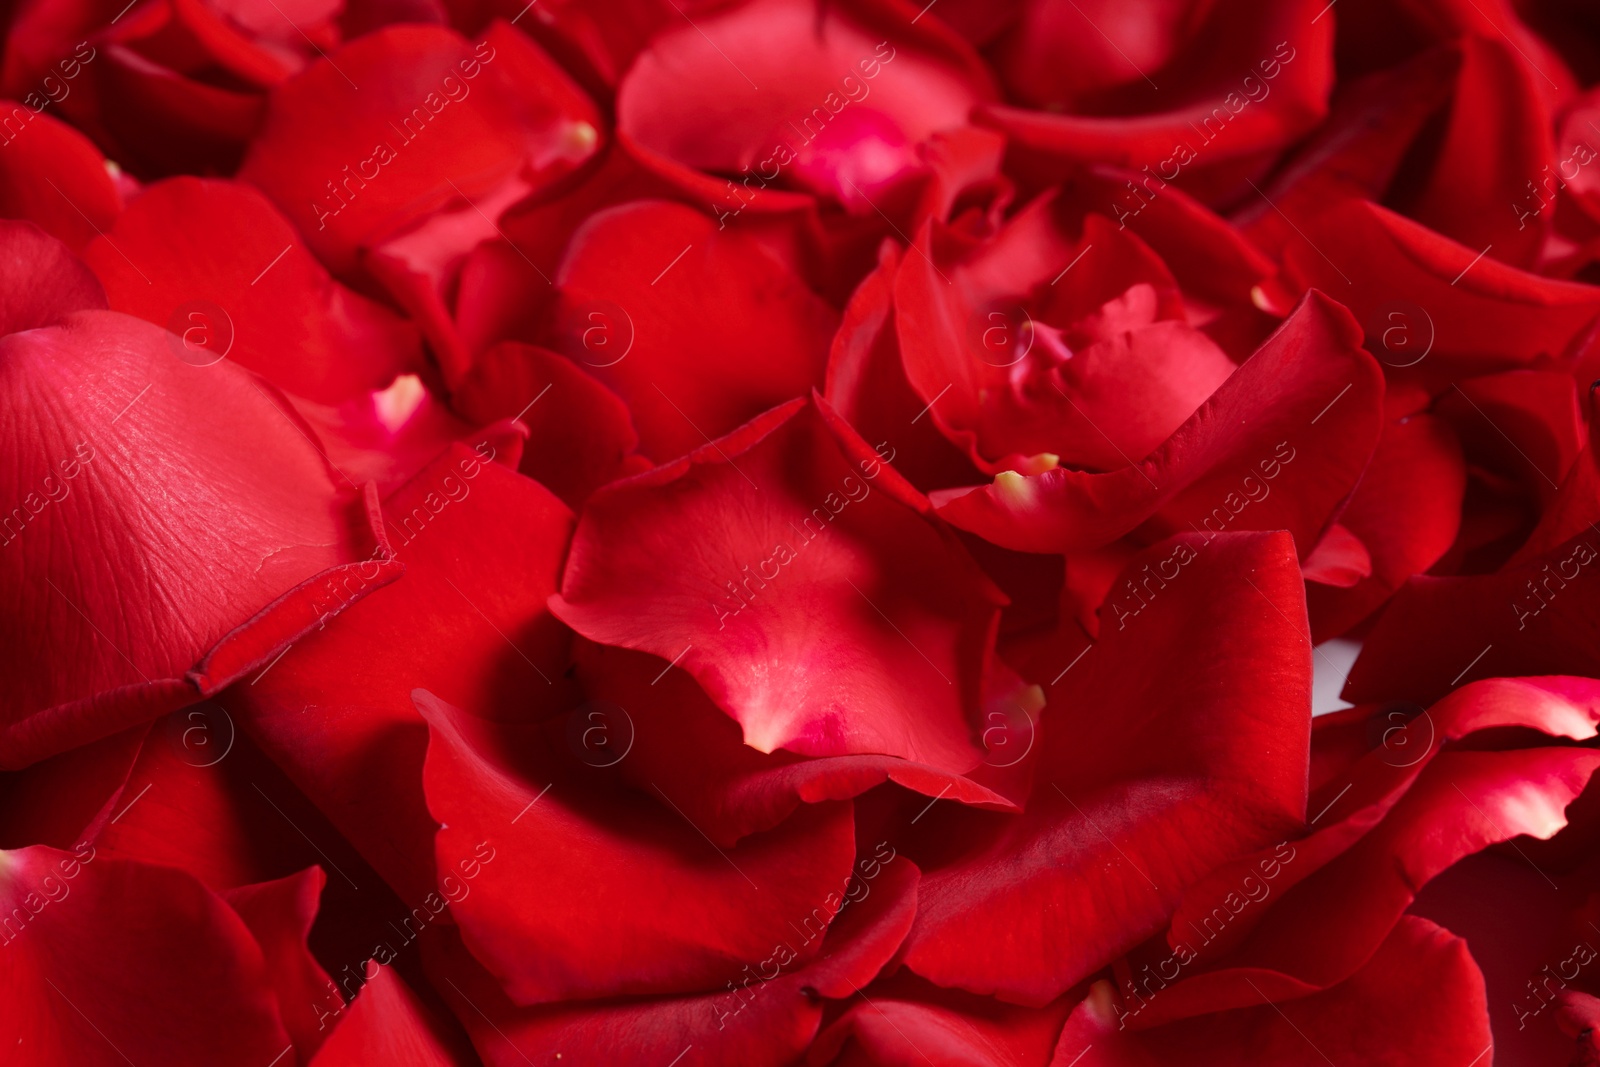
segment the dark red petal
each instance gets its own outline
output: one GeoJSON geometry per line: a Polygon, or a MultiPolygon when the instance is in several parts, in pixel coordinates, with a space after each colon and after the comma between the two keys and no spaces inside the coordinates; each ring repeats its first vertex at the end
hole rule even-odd
{"type": "Polygon", "coordinates": [[[1397,66],[1342,84],[1326,121],[1262,187],[1262,192],[1233,216],[1254,241],[1277,256],[1286,245],[1301,241],[1295,220],[1315,216],[1331,204],[1350,199],[1381,200],[1426,121],[1449,101],[1461,60],[1459,49],[1441,46],[1397,66]]]}
{"type": "Polygon", "coordinates": [[[346,1007],[308,1067],[366,1067],[379,1063],[407,1067],[468,1067],[473,1061],[466,1050],[457,1047],[459,1041],[421,1002],[392,967],[381,966],[375,976],[365,982],[356,998],[346,1007]]]}
{"type": "Polygon", "coordinates": [[[41,846],[0,854],[0,908],[6,965],[0,973],[7,1010],[0,1018],[0,1045],[25,1049],[32,1062],[93,1065],[133,1063],[202,1067],[245,1060],[266,1064],[290,1049],[261,950],[246,924],[218,897],[181,871],[98,856],[87,844],[72,854],[41,846]]]}
{"type": "Polygon", "coordinates": [[[496,974],[512,1000],[524,1004],[622,994],[680,992],[713,987],[791,933],[789,923],[807,914],[848,878],[855,846],[849,804],[820,805],[803,809],[777,828],[724,851],[707,840],[659,786],[652,790],[662,803],[642,802],[638,794],[609,785],[596,768],[559,755],[548,731],[478,721],[418,690],[416,704],[432,730],[424,778],[430,812],[441,825],[436,840],[437,868],[477,878],[450,908],[469,950],[496,974]]]}
{"type": "MultiPolygon", "coordinates": [[[[1209,967],[1240,944],[1269,913],[1256,905],[1270,897],[1274,901],[1342,855],[1383,821],[1445,744],[1478,732],[1518,726],[1580,741],[1594,737],[1600,717],[1600,684],[1587,679],[1557,678],[1495,679],[1466,686],[1425,711],[1398,704],[1361,707],[1315,719],[1313,734],[1313,768],[1307,837],[1222,864],[1191,888],[1174,915],[1167,941],[1188,943],[1201,963],[1209,967]],[[1242,906],[1241,892],[1252,901],[1242,906]]],[[[1162,999],[1157,1014],[1177,1011],[1179,995],[1162,999]]]]}
{"type": "Polygon", "coordinates": [[[648,200],[594,213],[573,237],[556,282],[560,295],[553,313],[551,346],[571,356],[626,401],[641,440],[640,451],[658,463],[673,459],[720,436],[772,406],[801,395],[822,382],[828,347],[838,316],[772,253],[743,231],[721,230],[708,218],[681,205],[648,200]]]}
{"type": "MultiPolygon", "coordinates": [[[[1381,823],[1341,855],[1282,893],[1221,967],[1159,990],[1140,1011],[1140,1025],[1249,1005],[1262,998],[1296,997],[1335,985],[1364,966],[1423,885],[1463,857],[1522,834],[1546,839],[1567,824],[1564,809],[1584,788],[1600,761],[1600,753],[1585,749],[1548,747],[1504,752],[1455,750],[1435,756],[1381,823]]],[[[1173,931],[1172,938],[1201,946],[1222,919],[1199,931],[1173,931]]]]}
{"type": "Polygon", "coordinates": [[[847,305],[830,350],[825,396],[838,413],[869,441],[894,441],[896,469],[922,491],[968,484],[981,477],[961,449],[954,445],[927,415],[931,407],[912,389],[903,364],[896,328],[893,298],[895,279],[905,256],[892,242],[884,242],[878,266],[863,279],[847,305]]]}
{"type": "Polygon", "coordinates": [[[225,362],[204,368],[187,363],[174,336],[126,315],[92,311],[72,314],[62,326],[10,335],[0,342],[0,388],[13,399],[5,449],[18,460],[4,497],[16,504],[6,517],[0,579],[18,609],[8,614],[3,644],[9,656],[3,763],[17,766],[211,694],[342,610],[344,603],[322,606],[314,584],[364,574],[358,596],[399,575],[377,520],[376,501],[335,485],[335,476],[298,423],[249,374],[225,362]]]}
{"type": "MultiPolygon", "coordinates": [[[[553,491],[575,510],[599,486],[650,467],[649,461],[635,453],[639,440],[625,403],[572,360],[542,348],[506,341],[486,351],[454,390],[452,400],[457,409],[478,423],[515,417],[530,429],[519,469],[553,491]]],[[[622,340],[612,336],[606,343],[622,340]]]]}
{"type": "Polygon", "coordinates": [[[1348,630],[1378,607],[1410,577],[1427,570],[1443,556],[1456,536],[1467,475],[1457,437],[1441,420],[1429,415],[1419,415],[1386,426],[1372,461],[1340,517],[1339,524],[1359,540],[1369,558],[1370,573],[1342,589],[1331,585],[1311,585],[1306,592],[1318,642],[1348,630]]]}
{"type": "Polygon", "coordinates": [[[193,330],[225,331],[229,341],[200,342],[286,390],[315,401],[333,403],[385,386],[398,374],[421,366],[418,331],[387,309],[334,282],[303,245],[293,226],[260,194],[249,186],[225,181],[178,178],[152,186],[135,199],[103,237],[91,242],[85,258],[106,285],[112,308],[163,326],[187,340],[193,330]]]}
{"type": "MultiPolygon", "coordinates": [[[[241,721],[266,751],[408,902],[420,901],[436,888],[432,860],[433,821],[426,812],[420,780],[428,733],[411,702],[411,689],[423,686],[479,715],[521,714],[560,706],[570,696],[559,682],[571,634],[550,617],[546,601],[556,584],[572,521],[571,513],[545,489],[493,462],[493,447],[486,442],[477,450],[455,444],[386,502],[390,536],[407,573],[374,604],[304,639],[265,675],[239,691],[241,721]]],[[[353,590],[334,585],[326,594],[335,603],[353,590]]]]}
{"type": "Polygon", "coordinates": [[[222,895],[247,926],[263,951],[268,975],[274,989],[281,1018],[301,1059],[310,1058],[326,1035],[319,1017],[321,1003],[328,997],[329,977],[311,954],[307,942],[326,878],[320,866],[309,866],[297,874],[281,879],[227,890],[222,895]]]}
{"type": "Polygon", "coordinates": [[[1395,376],[1423,381],[1436,391],[1463,377],[1526,365],[1541,356],[1561,356],[1600,314],[1600,294],[1595,288],[1525,273],[1482,254],[1482,248],[1460,245],[1380,206],[1362,201],[1349,201],[1297,221],[1306,236],[1289,241],[1284,250],[1287,276],[1301,287],[1315,286],[1333,294],[1352,310],[1367,332],[1368,342],[1395,376]]]}
{"type": "Polygon", "coordinates": [[[1138,557],[1123,575],[1143,582],[1143,592],[1119,594],[1136,608],[1103,620],[1104,638],[1066,675],[1046,722],[1035,790],[1022,816],[948,811],[927,830],[941,842],[965,843],[962,852],[937,867],[925,865],[921,907],[906,953],[907,965],[933,982],[1042,1005],[1161,928],[1190,884],[1216,863],[1283,838],[1303,820],[1310,693],[1310,647],[1304,621],[1302,583],[1289,536],[1279,533],[1177,538],[1138,557]],[[1152,649],[1163,649],[1160,672],[1142,665],[1152,649]]]}
{"type": "Polygon", "coordinates": [[[124,786],[130,769],[139,754],[150,725],[142,723],[124,731],[40,761],[21,770],[0,772],[0,848],[20,848],[34,843],[59,848],[70,848],[90,835],[86,829],[124,786]]]}
{"type": "Polygon", "coordinates": [[[1548,550],[1491,575],[1467,577],[1415,576],[1397,593],[1368,638],[1344,688],[1346,700],[1403,699],[1426,704],[1466,680],[1507,675],[1556,674],[1600,675],[1600,599],[1592,592],[1600,566],[1600,537],[1587,525],[1579,533],[1548,550]]]}
{"type": "Polygon", "coordinates": [[[901,856],[880,865],[876,879],[856,878],[857,898],[828,930],[819,954],[802,965],[799,952],[815,952],[816,928],[791,931],[726,971],[724,984],[713,991],[685,996],[518,1008],[458,944],[441,937],[442,947],[428,956],[429,969],[490,1067],[525,1067],[528,1055],[547,1050],[579,1062],[669,1062],[691,1048],[703,1067],[788,1067],[815,1037],[827,1000],[846,1000],[868,985],[901,945],[916,908],[917,868],[901,856]]]}
{"type": "Polygon", "coordinates": [[[1547,76],[1529,69],[1502,33],[1461,38],[1462,61],[1437,157],[1432,161],[1432,173],[1405,205],[1405,213],[1450,239],[1524,269],[1535,269],[1553,225],[1554,212],[1539,212],[1539,201],[1529,196],[1527,186],[1556,164],[1550,109],[1541,91],[1547,76]]]}
{"type": "Polygon", "coordinates": [[[1542,506],[1550,503],[1579,453],[1588,444],[1589,434],[1580,408],[1577,384],[1571,375],[1560,371],[1519,370],[1478,377],[1456,383],[1435,404],[1435,413],[1448,420],[1457,429],[1469,463],[1519,483],[1526,498],[1542,506]]]}
{"type": "Polygon", "coordinates": [[[931,519],[928,503],[819,402],[795,401],[678,461],[595,493],[581,519],[554,613],[591,640],[655,653],[683,667],[744,729],[745,742],[766,753],[782,747],[809,755],[886,754],[962,773],[979,763],[974,722],[1001,596],[948,532],[931,519]],[[699,546],[689,558],[676,555],[686,542],[699,546]]]}
{"type": "Polygon", "coordinates": [[[1000,545],[1022,551],[1053,552],[1099,547],[1142,527],[1142,539],[1153,540],[1177,530],[1288,529],[1303,552],[1313,547],[1366,466],[1381,429],[1382,375],[1375,360],[1358,347],[1359,333],[1349,314],[1322,294],[1314,293],[1164,444],[1139,464],[1102,474],[1057,469],[1030,476],[1002,472],[989,486],[933,493],[941,517],[1000,545]]]}
{"type": "Polygon", "coordinates": [[[1067,996],[1042,1009],[1023,1008],[988,999],[891,978],[873,985],[868,993],[820,1034],[807,1054],[807,1067],[915,1067],[931,1062],[959,1067],[1025,1067],[1047,1063],[1073,1003],[1067,996]]]}
{"type": "MultiPolygon", "coordinates": [[[[1258,0],[1241,6],[1209,8],[1210,18],[1187,34],[1180,54],[1161,69],[1133,72],[1120,96],[1110,93],[1087,106],[1031,111],[1012,106],[990,106],[980,114],[1028,151],[1042,175],[1059,176],[1074,163],[1102,162],[1137,170],[1148,166],[1158,189],[1171,181],[1211,199],[1236,192],[1243,176],[1258,170],[1271,155],[1322,120],[1332,83],[1333,23],[1316,17],[1322,5],[1316,0],[1281,3],[1258,0]]],[[[1103,39],[1080,12],[1061,13],[1061,25],[1077,48],[1096,48],[1103,39]]],[[[1023,49],[1049,49],[1050,37],[1029,34],[1023,49]]]]}
{"type": "Polygon", "coordinates": [[[1247,1062],[1262,1067],[1296,1067],[1317,1063],[1391,1065],[1450,1065],[1479,1063],[1491,1044],[1483,977],[1463,941],[1425,919],[1405,917],[1397,924],[1372,959],[1345,982],[1312,996],[1275,1003],[1264,994],[1242,1004],[1240,1010],[1211,1014],[1152,1030],[1122,1030],[1109,1003],[1092,995],[1068,1019],[1051,1067],[1147,1067],[1176,1062],[1219,1067],[1247,1062]]]}

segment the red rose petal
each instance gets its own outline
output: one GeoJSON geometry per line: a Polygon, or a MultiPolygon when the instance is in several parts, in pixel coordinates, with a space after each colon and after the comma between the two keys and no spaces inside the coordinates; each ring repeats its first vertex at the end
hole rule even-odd
{"type": "Polygon", "coordinates": [[[239,718],[264,749],[413,907],[437,888],[431,859],[434,823],[426,810],[420,780],[428,733],[411,700],[412,688],[425,687],[479,715],[519,714],[560,707],[571,695],[558,683],[571,634],[550,617],[546,601],[555,588],[573,517],[549,491],[493,462],[489,445],[479,452],[456,443],[389,499],[386,512],[396,555],[407,567],[406,575],[367,610],[307,637],[253,685],[240,688],[239,718]]]}
{"type": "Polygon", "coordinates": [[[107,308],[106,294],[93,272],[60,242],[31,223],[4,221],[0,223],[0,335],[62,324],[69,313],[80,310],[107,308]]]}
{"type": "MultiPolygon", "coordinates": [[[[540,731],[478,721],[418,690],[416,704],[431,729],[424,778],[430,812],[441,824],[436,841],[437,866],[443,872],[477,861],[478,876],[450,910],[470,951],[496,974],[512,1000],[524,1004],[622,994],[680,992],[717,987],[793,933],[789,924],[808,915],[848,878],[855,847],[849,804],[807,806],[777,828],[724,851],[707,840],[658,787],[659,804],[605,785],[596,768],[555,758],[540,731]]],[[[832,920],[832,906],[819,913],[820,921],[832,920]]],[[[811,945],[800,954],[807,959],[819,946],[811,945]]]]}
{"type": "Polygon", "coordinates": [[[705,1067],[788,1067],[815,1036],[826,1005],[820,1000],[844,1000],[868,985],[900,946],[916,908],[917,868],[901,856],[883,865],[876,880],[866,883],[866,895],[845,908],[828,932],[820,953],[803,965],[796,956],[816,931],[790,932],[764,946],[717,990],[684,996],[517,1008],[458,944],[446,943],[429,958],[429,971],[450,988],[446,995],[490,1067],[525,1066],[528,1054],[546,1049],[579,1062],[670,1061],[692,1047],[705,1067]]]}
{"type": "Polygon", "coordinates": [[[940,517],[998,544],[1021,551],[1050,552],[1102,546],[1149,523],[1149,540],[1179,530],[1289,529],[1304,552],[1311,548],[1361,475],[1381,430],[1382,377],[1376,361],[1356,346],[1360,335],[1347,312],[1319,293],[1308,296],[1297,311],[1158,449],[1137,465],[1101,474],[1055,469],[1031,476],[1002,472],[990,486],[933,493],[940,517]]]}
{"type": "Polygon", "coordinates": [[[307,1067],[366,1067],[377,1062],[408,1067],[466,1067],[473,1062],[465,1050],[457,1048],[457,1042],[394,971],[392,967],[379,967],[375,976],[367,981],[333,1028],[307,1067]]]}
{"type": "Polygon", "coordinates": [[[0,216],[30,220],[80,253],[95,236],[111,226],[122,208],[122,196],[108,171],[107,161],[87,137],[54,117],[26,105],[0,100],[0,116],[4,116],[6,139],[0,155],[0,216]]]}
{"type": "Polygon", "coordinates": [[[238,174],[267,193],[331,269],[341,274],[355,268],[358,252],[424,222],[438,209],[462,203],[476,234],[456,245],[461,253],[494,230],[471,205],[491,204],[490,219],[504,205],[570,171],[594,149],[598,120],[592,104],[530,40],[498,22],[476,46],[443,27],[406,25],[381,29],[344,46],[281,85],[272,95],[265,122],[238,174]]]}
{"type": "Polygon", "coordinates": [[[640,452],[659,463],[673,459],[726,433],[770,407],[806,393],[822,381],[828,347],[838,315],[771,253],[744,232],[720,230],[710,219],[680,205],[653,201],[633,203],[594,214],[574,235],[556,281],[559,297],[553,312],[551,345],[571,356],[626,401],[641,440],[640,452]]]}
{"type": "Polygon", "coordinates": [[[102,237],[91,243],[85,258],[106,285],[111,306],[186,336],[193,327],[228,331],[227,357],[288,391],[318,402],[333,403],[386,386],[398,374],[421,366],[417,330],[387,309],[334,282],[301,243],[294,229],[258,191],[232,182],[179,178],[148,187],[102,237]],[[203,300],[215,308],[195,308],[203,300]]]}
{"type": "Polygon", "coordinates": [[[40,846],[0,854],[0,909],[7,917],[3,994],[9,1007],[0,1026],[0,1042],[40,1063],[107,1064],[126,1062],[201,1067],[244,1059],[265,1064],[290,1049],[260,948],[247,926],[230,907],[187,874],[167,868],[96,856],[90,847],[71,854],[40,846]]]}
{"type": "Polygon", "coordinates": [[[983,669],[1002,597],[945,529],[930,521],[928,503],[823,406],[797,400],[678,461],[595,493],[584,511],[553,612],[591,640],[652,652],[684,667],[743,728],[745,742],[767,753],[781,747],[809,755],[886,754],[962,773],[978,764],[973,715],[980,700],[983,669]],[[693,541],[699,548],[670,569],[659,564],[693,541]]]}
{"type": "MultiPolygon", "coordinates": [[[[1154,599],[1122,628],[1112,629],[1066,677],[1047,721],[1034,791],[1024,814],[1011,816],[953,811],[928,832],[966,846],[946,864],[926,867],[918,919],[905,951],[908,967],[935,982],[1031,1004],[1044,1004],[1160,928],[1199,873],[1225,859],[1285,837],[1303,819],[1311,655],[1303,621],[1302,582],[1287,534],[1223,534],[1207,543],[1192,535],[1145,552],[1143,559],[1175,560],[1183,568],[1169,583],[1147,588],[1154,599]],[[1164,649],[1160,672],[1141,665],[1152,648],[1164,649]]],[[[1137,575],[1138,558],[1124,575],[1137,575]]]]}
{"type": "Polygon", "coordinates": [[[336,487],[333,474],[297,422],[243,371],[226,364],[196,367],[181,359],[170,335],[128,316],[92,311],[75,313],[61,326],[9,335],[0,344],[6,391],[29,399],[8,425],[9,450],[20,459],[5,497],[15,502],[4,558],[5,585],[21,600],[4,643],[12,655],[3,762],[18,766],[211,694],[341,610],[344,604],[322,605],[314,583],[364,572],[358,596],[398,576],[371,502],[336,487]]]}
{"type": "Polygon", "coordinates": [[[1234,1011],[1213,1014],[1152,1030],[1132,1032],[1119,1029],[1110,1009],[1092,997],[1074,1012],[1063,1032],[1051,1067],[1151,1067],[1172,1061],[1219,1067],[1246,1062],[1273,1067],[1329,1062],[1396,1065],[1472,1063],[1491,1047],[1483,978],[1464,941],[1422,918],[1404,917],[1368,963],[1345,982],[1309,997],[1273,1002],[1263,993],[1234,1011]]]}

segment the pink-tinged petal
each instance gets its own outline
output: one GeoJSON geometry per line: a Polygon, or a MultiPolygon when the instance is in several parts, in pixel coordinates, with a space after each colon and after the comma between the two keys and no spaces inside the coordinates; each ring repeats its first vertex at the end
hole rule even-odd
{"type": "MultiPolygon", "coordinates": [[[[1309,585],[1306,593],[1317,641],[1343,633],[1362,620],[1392,595],[1410,577],[1425,571],[1443,557],[1457,535],[1467,475],[1458,438],[1442,420],[1429,415],[1417,415],[1386,426],[1371,463],[1339,518],[1339,526],[1358,539],[1368,559],[1368,572],[1346,586],[1335,583],[1309,585]]],[[[1308,565],[1307,580],[1314,580],[1308,565]]]]}
{"type": "MultiPolygon", "coordinates": [[[[837,891],[849,877],[855,845],[850,804],[805,807],[777,828],[724,851],[704,837],[659,786],[644,799],[561,745],[567,724],[557,721],[542,729],[473,719],[420,689],[414,698],[431,731],[424,779],[430,812],[440,824],[435,855],[440,872],[477,870],[469,892],[452,901],[451,913],[469,950],[498,977],[508,996],[522,1005],[623,994],[682,992],[716,987],[792,933],[789,923],[812,914],[832,893],[835,903],[816,914],[825,925],[837,909],[837,891]]],[[[800,952],[808,959],[819,945],[800,952]]]]}
{"type": "Polygon", "coordinates": [[[111,312],[89,311],[69,315],[64,325],[9,335],[0,342],[0,386],[16,403],[4,430],[15,473],[3,496],[8,500],[0,574],[18,609],[8,615],[4,643],[11,657],[0,762],[19,766],[214,693],[342,610],[344,602],[325,606],[318,585],[363,576],[353,599],[399,575],[379,525],[376,496],[342,486],[299,423],[248,373],[227,363],[196,367],[183,359],[177,338],[139,320],[111,312]]]}
{"type": "Polygon", "coordinates": [[[689,1049],[703,1067],[789,1067],[814,1039],[827,1003],[852,997],[869,984],[899,948],[915,913],[918,871],[909,860],[897,856],[879,866],[875,879],[852,882],[861,888],[822,937],[815,925],[789,931],[731,969],[716,990],[683,996],[527,1007],[516,1007],[492,979],[448,933],[427,947],[429,972],[470,1033],[489,1067],[526,1067],[527,1056],[548,1050],[574,1062],[669,1062],[689,1049]]]}
{"type": "Polygon", "coordinates": [[[641,440],[640,452],[659,463],[676,458],[782,402],[804,394],[822,382],[827,350],[838,320],[837,315],[780,260],[749,235],[736,229],[720,230],[711,219],[680,205],[650,200],[597,212],[574,234],[556,281],[559,296],[552,314],[550,346],[567,354],[626,401],[641,440]]]}
{"type": "Polygon", "coordinates": [[[319,439],[331,464],[351,482],[374,482],[383,497],[395,492],[457,442],[472,448],[482,445],[503,464],[515,465],[524,446],[525,430],[505,419],[475,430],[426,387],[417,375],[406,374],[396,378],[385,390],[363,393],[339,405],[325,405],[292,396],[288,398],[319,439]]]}
{"type": "Polygon", "coordinates": [[[1395,1067],[1476,1065],[1492,1047],[1483,977],[1464,941],[1423,918],[1402,918],[1367,964],[1341,984],[1306,997],[1275,1002],[1262,993],[1233,1011],[1213,1013],[1150,1030],[1123,1030],[1106,999],[1093,995],[1076,1010],[1064,1028],[1050,1067],[1151,1067],[1176,1062],[1218,1067],[1248,1062],[1263,1067],[1294,1067],[1326,1063],[1395,1067]]]}
{"type": "Polygon", "coordinates": [[[480,424],[513,417],[530,429],[518,469],[550,489],[576,510],[597,487],[649,468],[650,462],[635,452],[640,441],[624,402],[570,359],[539,347],[504,341],[483,354],[453,392],[452,401],[457,410],[480,424]]]}
{"type": "Polygon", "coordinates": [[[421,686],[479,715],[519,715],[562,707],[571,696],[561,681],[570,633],[550,616],[546,600],[555,589],[572,522],[571,513],[545,489],[492,461],[496,453],[485,443],[479,451],[456,443],[387,501],[386,510],[396,554],[408,569],[402,581],[384,590],[382,599],[303,640],[263,676],[238,691],[237,718],[270,756],[407,902],[421,901],[436,889],[432,859],[434,822],[427,813],[420,783],[428,729],[411,702],[411,690],[421,686]]]}
{"type": "Polygon", "coordinates": [[[975,720],[1002,596],[945,528],[932,519],[929,503],[820,402],[794,401],[677,461],[594,494],[581,518],[554,613],[591,640],[654,653],[681,666],[743,727],[745,742],[766,753],[779,748],[814,756],[878,753],[963,773],[979,763],[975,720]]]}
{"type": "Polygon", "coordinates": [[[0,225],[0,335],[62,324],[72,311],[107,308],[106,294],[93,272],[58,240],[29,222],[2,221],[0,225]]]}
{"type": "Polygon", "coordinates": [[[309,866],[297,874],[273,881],[244,886],[225,891],[222,896],[249,928],[262,950],[284,1027],[289,1032],[299,1059],[309,1059],[327,1034],[319,1019],[321,1002],[328,997],[329,977],[311,954],[307,942],[326,877],[320,866],[309,866]]]}
{"type": "Polygon", "coordinates": [[[425,1006],[392,967],[383,966],[362,987],[360,992],[344,1011],[307,1067],[367,1067],[378,1062],[403,1067],[466,1067],[475,1062],[456,1036],[425,1006]]]}
{"type": "Polygon", "coordinates": [[[0,99],[0,127],[7,133],[0,156],[0,216],[30,220],[79,253],[96,235],[112,225],[122,208],[122,195],[108,171],[106,160],[83,134],[50,115],[21,104],[0,99]]]}
{"type": "Polygon", "coordinates": [[[459,255],[494,232],[491,220],[506,204],[570,172],[594,151],[598,121],[594,106],[536,45],[507,24],[497,23],[475,44],[442,27],[406,25],[384,28],[340,48],[277,88],[239,176],[267,193],[331,269],[342,274],[355,268],[359,250],[403,234],[447,206],[468,225],[454,245],[459,255]],[[487,220],[474,208],[488,203],[487,220]]]}
{"type": "Polygon", "coordinates": [[[1312,548],[1360,478],[1382,429],[1383,376],[1376,361],[1358,347],[1359,331],[1347,311],[1316,292],[1163,444],[1140,463],[1102,474],[1057,469],[1030,476],[1003,471],[990,486],[933,493],[941,517],[994,543],[1020,551],[1057,552],[1099,547],[1137,530],[1141,541],[1152,541],[1178,530],[1222,531],[1288,529],[1304,552],[1312,548]]]}
{"type": "Polygon", "coordinates": [[[238,183],[184,177],[152,185],[136,198],[102,237],[92,241],[85,258],[105,284],[112,308],[145,319],[188,339],[191,330],[225,331],[228,341],[200,342],[297,396],[333,404],[388,385],[395,375],[421,366],[420,340],[416,328],[385,308],[333,281],[301,242],[294,228],[258,191],[238,183]]]}
{"type": "Polygon", "coordinates": [[[35,1062],[107,1067],[128,1062],[193,1067],[244,1060],[266,1064],[293,1047],[282,1024],[262,951],[245,922],[223,901],[183,871],[99,856],[87,845],[71,853],[40,846],[0,854],[0,931],[7,964],[0,972],[0,986],[8,1006],[0,1023],[0,1043],[35,1062]]]}
{"type": "MultiPolygon", "coordinates": [[[[727,848],[751,833],[776,826],[802,805],[853,798],[887,781],[923,795],[995,810],[1017,810],[1001,781],[970,777],[890,756],[864,754],[810,758],[783,751],[763,753],[742,743],[739,726],[725,715],[685,672],[672,670],[659,658],[583,642],[574,650],[577,670],[586,692],[602,708],[621,709],[631,727],[632,746],[617,771],[643,793],[658,787],[709,837],[727,848]]],[[[1003,770],[1023,763],[1032,747],[1038,702],[1034,695],[1020,692],[990,704],[1000,709],[985,720],[986,767],[1003,770]],[[1006,715],[1016,705],[1015,730],[1006,715]]]]}
{"type": "Polygon", "coordinates": [[[1124,577],[1144,583],[1137,610],[1119,612],[1118,628],[1104,618],[1102,639],[1062,680],[1045,724],[1034,790],[1024,814],[1011,816],[949,810],[926,823],[932,845],[949,858],[937,864],[925,859],[919,918],[907,945],[906,963],[935,982],[1033,1005],[1047,1002],[1163,927],[1187,888],[1218,863],[1284,838],[1304,819],[1311,657],[1298,564],[1288,535],[1280,533],[1179,537],[1134,559],[1124,577]],[[1164,649],[1161,671],[1148,669],[1150,649],[1164,649]]]}
{"type": "Polygon", "coordinates": [[[918,147],[938,131],[963,127],[973,106],[994,98],[987,68],[967,46],[932,19],[916,26],[914,5],[874,0],[841,11],[811,0],[758,0],[665,29],[639,56],[617,89],[618,129],[671,179],[697,195],[721,218],[794,206],[796,189],[842,203],[854,214],[874,215],[873,203],[902,177],[923,167],[918,147]]]}
{"type": "Polygon", "coordinates": [[[940,227],[927,236],[934,255],[907,257],[895,282],[896,326],[907,379],[930,408],[929,417],[987,473],[1027,468],[1045,453],[1064,466],[1111,469],[1148,454],[1177,428],[1234,371],[1234,363],[1214,342],[1184,321],[1172,274],[1145,243],[1096,214],[1089,215],[1074,239],[1064,202],[1041,198],[1008,222],[992,240],[972,246],[940,227]],[[1095,259],[1083,270],[1071,270],[1091,254],[1095,259]]]}

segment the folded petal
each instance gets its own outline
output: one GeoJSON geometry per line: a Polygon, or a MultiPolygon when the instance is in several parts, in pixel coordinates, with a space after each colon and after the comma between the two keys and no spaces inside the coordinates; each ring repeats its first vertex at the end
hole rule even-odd
{"type": "Polygon", "coordinates": [[[996,544],[1022,551],[1053,552],[1099,547],[1135,531],[1145,543],[1179,530],[1289,529],[1302,552],[1310,552],[1363,472],[1381,431],[1382,375],[1376,361],[1358,347],[1359,334],[1347,311],[1316,292],[1147,459],[1103,474],[1057,469],[1030,476],[1003,471],[990,486],[933,493],[941,517],[996,544]]]}

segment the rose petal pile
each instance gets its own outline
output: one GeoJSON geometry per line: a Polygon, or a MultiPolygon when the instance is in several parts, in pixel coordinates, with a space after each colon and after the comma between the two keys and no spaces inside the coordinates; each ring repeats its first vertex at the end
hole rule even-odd
{"type": "Polygon", "coordinates": [[[1600,23],[1568,0],[534,0],[19,0],[0,19],[0,877],[0,1062],[31,1065],[869,1067],[1600,1066],[1600,23]]]}

